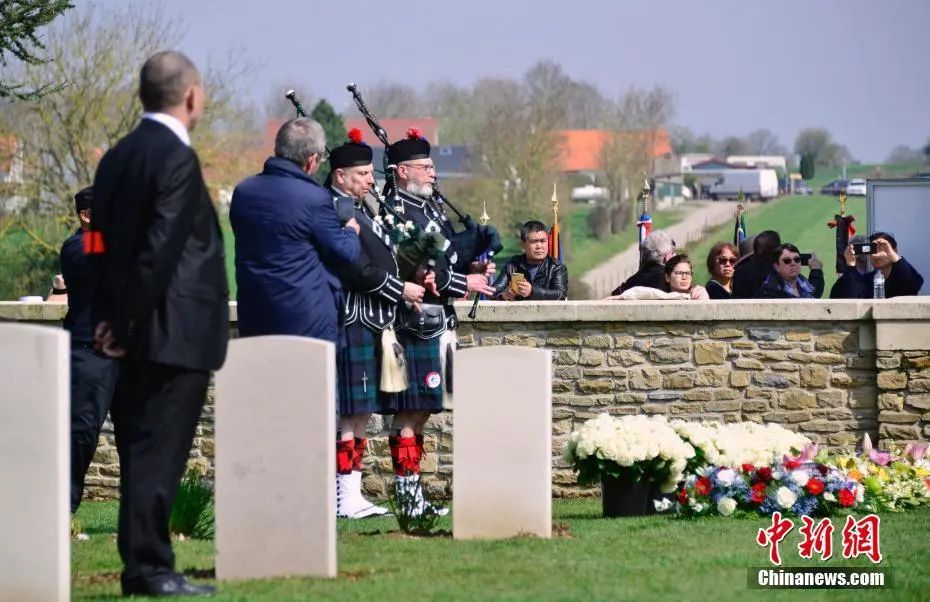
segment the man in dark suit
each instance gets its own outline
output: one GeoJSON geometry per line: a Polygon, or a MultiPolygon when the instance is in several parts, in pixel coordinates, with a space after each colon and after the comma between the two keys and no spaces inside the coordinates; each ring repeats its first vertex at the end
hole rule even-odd
{"type": "Polygon", "coordinates": [[[772,255],[777,247],[782,244],[780,236],[776,231],[767,230],[757,234],[753,242],[753,253],[750,259],[739,263],[734,271],[732,297],[734,299],[745,299],[758,298],[763,284],[773,272],[772,264],[775,259],[772,255]]]}
{"type": "Polygon", "coordinates": [[[92,188],[88,187],[75,194],[75,209],[81,225],[63,244],[60,253],[60,268],[67,290],[68,311],[64,320],[64,326],[71,334],[71,514],[77,510],[82,498],[86,473],[96,450],[100,431],[106,418],[115,389],[118,372],[118,361],[94,350],[93,338],[94,328],[91,316],[91,279],[88,258],[84,248],[84,234],[91,229],[91,212],[92,188]]]}
{"type": "Polygon", "coordinates": [[[140,77],[140,97],[145,112],[139,126],[107,152],[100,162],[94,184],[93,221],[86,245],[94,261],[95,282],[92,309],[96,321],[95,344],[106,355],[121,358],[121,373],[111,409],[121,467],[121,492],[118,545],[124,568],[122,575],[122,593],[163,596],[203,594],[214,588],[194,585],[175,572],[168,523],[206,393],[211,370],[219,370],[225,359],[228,336],[228,303],[222,237],[196,154],[189,146],[189,133],[202,117],[205,98],[201,76],[191,61],[181,53],[169,51],[156,53],[143,64],[140,77]]]}
{"type": "Polygon", "coordinates": [[[310,118],[298,118],[287,122],[278,131],[275,141],[275,156],[267,159],[262,172],[241,182],[234,191],[230,207],[230,220],[235,236],[236,277],[238,289],[238,326],[240,337],[283,334],[316,338],[338,343],[340,314],[342,305],[342,288],[335,271],[342,265],[355,263],[359,255],[358,223],[353,218],[340,227],[331,194],[312,177],[325,158],[325,135],[321,126],[310,118]]]}

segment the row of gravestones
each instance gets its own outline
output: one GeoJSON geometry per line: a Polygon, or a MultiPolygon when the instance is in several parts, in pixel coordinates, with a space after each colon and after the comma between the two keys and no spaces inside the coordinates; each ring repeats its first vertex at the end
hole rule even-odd
{"type": "MultiPolygon", "coordinates": [[[[219,581],[301,575],[330,578],[337,576],[335,486],[335,355],[332,343],[298,337],[278,336],[232,340],[225,366],[216,375],[216,574],[219,581]]],[[[4,525],[4,542],[0,549],[0,602],[68,600],[70,591],[69,440],[69,334],[64,331],[40,326],[0,324],[0,483],[15,494],[0,495],[0,517],[4,525]]],[[[546,538],[551,536],[551,362],[548,350],[486,346],[457,353],[453,512],[453,536],[458,539],[492,539],[528,534],[546,538]]]]}

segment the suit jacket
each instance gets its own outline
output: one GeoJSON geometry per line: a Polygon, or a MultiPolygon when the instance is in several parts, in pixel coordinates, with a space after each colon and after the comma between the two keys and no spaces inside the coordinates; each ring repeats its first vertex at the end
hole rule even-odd
{"type": "Polygon", "coordinates": [[[91,282],[88,267],[88,256],[84,253],[83,232],[80,228],[63,243],[60,252],[60,271],[64,279],[67,292],[67,298],[68,310],[63,323],[64,328],[70,332],[72,342],[88,343],[93,341],[94,324],[92,324],[91,305],[91,282]]]}
{"type": "Polygon", "coordinates": [[[262,173],[245,179],[234,190],[230,208],[230,218],[235,237],[235,261],[238,290],[238,327],[241,336],[284,334],[317,338],[339,343],[339,324],[342,307],[342,288],[335,271],[341,266],[354,263],[359,257],[359,239],[354,231],[340,226],[331,194],[295,164],[285,159],[273,157],[266,160],[262,173]]]}
{"type": "MultiPolygon", "coordinates": [[[[360,227],[359,239],[360,243],[359,257],[355,264],[343,264],[338,271],[346,296],[344,314],[345,326],[359,321],[373,331],[379,332],[394,324],[398,304],[402,298],[404,283],[398,276],[398,267],[387,231],[373,219],[373,214],[356,204],[354,211],[354,216],[360,227]]],[[[339,191],[331,189],[336,198],[343,196],[339,191]]]]}
{"type": "Polygon", "coordinates": [[[745,299],[758,298],[760,289],[768,277],[773,273],[772,262],[755,256],[744,262],[738,263],[735,269],[732,286],[732,299],[745,299]]]}
{"type": "MultiPolygon", "coordinates": [[[[566,266],[550,257],[546,257],[543,263],[539,265],[534,278],[531,282],[532,289],[529,300],[567,300],[568,275],[566,266]]],[[[528,281],[532,266],[527,263],[525,254],[513,256],[505,265],[494,283],[495,293],[494,297],[499,299],[501,294],[509,288],[513,272],[519,272],[525,275],[528,281]]],[[[516,300],[525,300],[521,296],[516,300]]]]}
{"type": "Polygon", "coordinates": [[[127,348],[130,356],[163,364],[199,370],[220,369],[225,359],[229,331],[228,296],[222,237],[217,217],[203,179],[197,154],[164,125],[144,118],[140,125],[103,156],[94,181],[92,236],[102,236],[102,248],[92,256],[93,289],[92,310],[96,320],[110,320],[117,343],[127,348]]]}
{"type": "MultiPolygon", "coordinates": [[[[885,298],[918,295],[923,283],[923,278],[910,263],[903,258],[892,265],[889,275],[885,281],[885,298]]],[[[861,274],[853,267],[847,269],[845,273],[839,278],[831,289],[830,298],[856,298],[869,299],[874,297],[874,277],[876,270],[861,274]]]]}

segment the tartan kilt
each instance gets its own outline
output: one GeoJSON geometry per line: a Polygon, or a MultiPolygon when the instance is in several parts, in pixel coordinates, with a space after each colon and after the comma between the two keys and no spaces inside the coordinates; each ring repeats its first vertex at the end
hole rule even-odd
{"type": "Polygon", "coordinates": [[[341,415],[349,415],[380,412],[383,400],[388,395],[379,391],[380,379],[381,350],[380,333],[376,333],[360,323],[356,322],[345,327],[345,344],[339,348],[337,365],[338,379],[337,412],[341,415]]]}
{"type": "Polygon", "coordinates": [[[408,389],[399,393],[386,395],[386,402],[382,413],[396,413],[404,411],[418,411],[441,412],[443,408],[443,397],[444,383],[442,377],[442,367],[440,359],[440,336],[425,340],[400,330],[397,333],[398,341],[404,348],[409,385],[408,389]]]}

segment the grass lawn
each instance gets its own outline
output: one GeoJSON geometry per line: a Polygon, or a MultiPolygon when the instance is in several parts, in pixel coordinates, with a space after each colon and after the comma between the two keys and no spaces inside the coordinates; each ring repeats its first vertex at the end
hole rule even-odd
{"type": "MultiPolygon", "coordinates": [[[[744,600],[748,596],[777,600],[847,600],[850,591],[752,591],[747,589],[747,568],[768,566],[767,551],[754,543],[757,529],[769,526],[770,520],[710,518],[692,521],[660,517],[601,519],[598,499],[555,500],[555,521],[563,526],[552,541],[523,538],[486,542],[456,542],[449,536],[410,538],[399,533],[393,518],[339,523],[339,578],[335,580],[283,579],[221,584],[215,600],[405,600],[744,600]]],[[[930,508],[903,514],[882,515],[881,548],[884,558],[881,566],[893,569],[892,588],[884,590],[864,590],[854,593],[858,600],[925,600],[930,586],[930,508]]],[[[72,544],[73,599],[109,599],[119,593],[118,573],[120,566],[114,539],[116,503],[84,503],[78,514],[91,540],[72,544]]],[[[867,559],[842,559],[841,521],[834,519],[834,558],[826,562],[804,561],[797,556],[798,524],[781,545],[784,566],[870,567],[867,559]]],[[[176,541],[177,567],[195,578],[212,578],[213,552],[211,541],[176,541]]]]}
{"type": "MultiPolygon", "coordinates": [[[[747,227],[750,235],[769,229],[779,232],[783,241],[793,243],[804,253],[813,252],[823,261],[826,286],[823,298],[828,298],[830,289],[836,279],[835,268],[835,231],[826,225],[839,210],[837,197],[816,194],[812,196],[790,196],[766,203],[752,203],[746,217],[747,227]]],[[[703,284],[710,278],[706,268],[706,258],[713,244],[720,241],[733,242],[733,221],[710,232],[701,242],[688,248],[688,253],[695,261],[695,282],[703,284]]],[[[867,233],[866,214],[866,205],[864,197],[849,197],[847,205],[847,213],[856,216],[855,226],[858,232],[867,233]]],[[[802,274],[807,275],[807,268],[802,268],[802,274]]]]}

